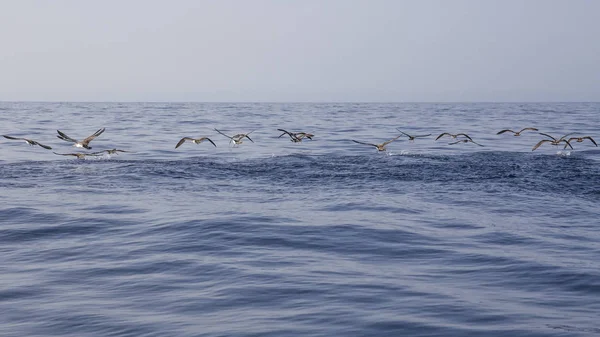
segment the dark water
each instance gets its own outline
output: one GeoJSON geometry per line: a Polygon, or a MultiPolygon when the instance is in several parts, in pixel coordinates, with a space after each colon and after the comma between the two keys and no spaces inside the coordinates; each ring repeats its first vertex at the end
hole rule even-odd
{"type": "Polygon", "coordinates": [[[82,138],[105,126],[107,131],[91,143],[93,150],[119,148],[136,152],[80,160],[56,155],[42,148],[0,138],[0,336],[600,336],[600,150],[587,141],[568,151],[546,144],[532,153],[531,147],[543,137],[531,131],[519,137],[495,134],[499,129],[532,126],[556,136],[571,132],[600,138],[600,104],[324,104],[0,103],[0,133],[33,138],[63,154],[76,150],[55,137],[57,128],[75,138],[82,138]],[[434,136],[410,143],[404,138],[388,145],[387,154],[349,140],[382,142],[397,135],[396,126],[411,134],[430,133],[434,136]],[[443,131],[468,133],[485,147],[469,144],[447,145],[449,140],[433,141],[443,131]],[[252,139],[233,149],[213,128],[234,134],[253,130],[252,139]],[[295,144],[278,135],[277,128],[315,133],[315,139],[295,144]],[[207,143],[175,145],[182,136],[210,136],[219,147],[207,143]]]}

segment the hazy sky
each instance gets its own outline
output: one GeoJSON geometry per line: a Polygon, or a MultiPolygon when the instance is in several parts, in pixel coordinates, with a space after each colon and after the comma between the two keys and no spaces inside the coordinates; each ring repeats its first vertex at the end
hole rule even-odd
{"type": "Polygon", "coordinates": [[[0,0],[0,100],[73,101],[456,101],[600,101],[600,1],[592,0],[389,0],[354,1],[350,0],[174,0],[170,1],[126,0],[83,1],[79,0],[0,0]]]}

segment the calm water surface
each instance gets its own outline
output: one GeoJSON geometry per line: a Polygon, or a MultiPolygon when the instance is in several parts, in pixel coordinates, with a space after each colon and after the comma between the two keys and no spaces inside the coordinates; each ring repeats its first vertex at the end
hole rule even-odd
{"type": "Polygon", "coordinates": [[[91,143],[93,151],[116,148],[135,152],[77,159],[0,137],[0,336],[593,336],[600,335],[600,150],[590,142],[574,143],[574,151],[545,144],[532,153],[531,148],[544,137],[530,131],[519,137],[495,134],[500,129],[533,126],[556,137],[572,132],[600,140],[600,103],[496,104],[344,104],[58,103],[4,103],[0,103],[0,133],[35,139],[62,154],[76,151],[70,144],[55,137],[57,128],[74,138],[84,138],[103,126],[107,131],[91,143]],[[405,137],[388,145],[387,154],[350,140],[381,143],[398,135],[397,128],[411,134],[434,134],[410,143],[405,137]],[[433,140],[445,131],[466,132],[485,147],[468,144],[447,145],[450,139],[433,140]],[[292,144],[276,128],[315,133],[315,139],[292,144]],[[232,134],[251,132],[251,140],[233,148],[213,128],[232,134]],[[176,150],[175,145],[182,136],[209,136],[218,145],[186,143],[176,150]]]}

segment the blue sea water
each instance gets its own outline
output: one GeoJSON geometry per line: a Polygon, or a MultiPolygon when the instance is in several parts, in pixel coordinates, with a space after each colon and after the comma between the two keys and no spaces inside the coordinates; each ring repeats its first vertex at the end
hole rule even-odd
{"type": "Polygon", "coordinates": [[[34,139],[60,153],[76,152],[72,145],[55,137],[57,128],[73,138],[84,138],[103,126],[107,130],[91,143],[92,151],[117,148],[135,152],[78,159],[0,137],[0,336],[595,336],[600,334],[600,150],[590,142],[573,143],[574,151],[546,144],[535,151],[530,150],[543,136],[529,130],[518,137],[495,133],[504,128],[536,127],[556,137],[571,132],[600,140],[600,103],[407,104],[307,103],[34,103],[0,102],[0,133],[34,139]],[[397,127],[410,134],[433,134],[410,142],[404,137],[388,145],[387,153],[350,140],[381,143],[398,135],[397,127]],[[450,139],[433,140],[442,132],[466,132],[484,147],[469,143],[449,145],[450,139]],[[233,148],[214,128],[230,134],[251,132],[252,140],[233,148]],[[314,139],[292,144],[276,128],[314,133],[314,139]],[[175,150],[175,145],[182,136],[209,136],[217,145],[187,143],[175,150]]]}

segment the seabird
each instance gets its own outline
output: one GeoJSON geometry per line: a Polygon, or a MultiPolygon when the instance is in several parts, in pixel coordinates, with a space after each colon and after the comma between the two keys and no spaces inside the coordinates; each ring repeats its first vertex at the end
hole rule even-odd
{"type": "Polygon", "coordinates": [[[52,147],[45,145],[33,140],[25,138],[21,138],[9,136],[7,135],[3,135],[3,137],[13,140],[23,140],[31,146],[37,145],[43,148],[50,150],[52,149],[52,147]]]}
{"type": "Polygon", "coordinates": [[[352,140],[353,142],[365,145],[368,145],[376,147],[378,151],[386,151],[385,146],[401,137],[402,136],[398,136],[381,144],[375,144],[357,141],[356,140],[352,140]]]}
{"type": "Polygon", "coordinates": [[[91,155],[98,155],[106,152],[108,154],[117,154],[118,156],[118,152],[123,152],[123,153],[127,152],[131,152],[132,151],[127,151],[118,149],[114,148],[116,149],[105,150],[97,152],[91,153],[91,155]]]}
{"type": "Polygon", "coordinates": [[[509,129],[505,129],[498,132],[497,135],[499,135],[506,132],[510,132],[513,133],[513,136],[520,136],[523,131],[529,130],[534,131],[538,131],[538,129],[536,128],[530,127],[526,127],[528,128],[523,128],[523,129],[517,132],[514,131],[509,129]]]}
{"type": "Polygon", "coordinates": [[[470,142],[480,146],[484,146],[476,142],[471,139],[461,139],[463,140],[459,140],[455,142],[449,143],[449,145],[452,145],[460,143],[466,143],[470,142]]]}
{"type": "Polygon", "coordinates": [[[532,149],[532,151],[536,150],[539,146],[546,142],[550,142],[552,146],[553,145],[558,145],[562,142],[566,142],[565,149],[568,145],[572,150],[573,148],[570,143],[570,141],[565,139],[565,137],[566,137],[572,134],[573,133],[568,134],[564,136],[559,139],[557,139],[550,135],[543,133],[538,133],[540,134],[548,137],[552,139],[545,139],[538,142],[532,149]]]}
{"type": "Polygon", "coordinates": [[[437,140],[446,135],[447,135],[455,139],[459,136],[463,136],[469,139],[471,139],[471,137],[464,133],[451,134],[451,133],[446,132],[441,134],[434,140],[438,141],[437,140]]]}
{"type": "Polygon", "coordinates": [[[57,130],[58,134],[57,138],[67,141],[75,143],[73,146],[81,148],[92,149],[90,148],[93,148],[88,145],[91,141],[104,132],[105,128],[104,128],[97,130],[95,133],[81,141],[76,140],[68,136],[59,130],[57,130]]]}
{"type": "Polygon", "coordinates": [[[296,133],[292,133],[287,131],[283,129],[277,129],[278,131],[282,131],[283,133],[277,138],[279,138],[286,134],[289,136],[291,141],[296,143],[297,142],[301,142],[302,140],[302,138],[296,136],[296,133]]]}
{"type": "Polygon", "coordinates": [[[425,137],[430,136],[431,136],[431,134],[423,135],[416,135],[412,136],[402,131],[397,128],[398,131],[409,138],[409,141],[412,142],[417,138],[425,137]]]}
{"type": "Polygon", "coordinates": [[[99,156],[98,154],[90,153],[68,153],[64,154],[53,152],[53,153],[57,155],[68,156],[74,156],[78,158],[79,159],[85,159],[86,156],[99,156]]]}
{"type": "MultiPolygon", "coordinates": [[[[585,138],[586,139],[589,139],[596,147],[598,146],[597,144],[592,137],[588,136],[584,136],[586,137],[572,137],[568,139],[569,144],[572,140],[576,140],[576,142],[583,142],[585,138]]],[[[565,145],[564,149],[566,149],[567,145],[565,145]]]]}
{"type": "Polygon", "coordinates": [[[177,148],[183,144],[186,140],[190,141],[196,144],[199,144],[205,140],[207,140],[211,143],[216,147],[216,145],[211,139],[207,137],[195,138],[188,137],[184,137],[176,144],[175,148],[177,148]]]}
{"type": "Polygon", "coordinates": [[[248,138],[252,143],[253,141],[248,135],[253,132],[254,132],[254,130],[248,133],[244,134],[237,134],[233,136],[229,136],[220,131],[216,129],[213,129],[222,135],[228,138],[230,138],[230,143],[233,141],[235,145],[238,145],[243,143],[243,138],[248,138]]]}

